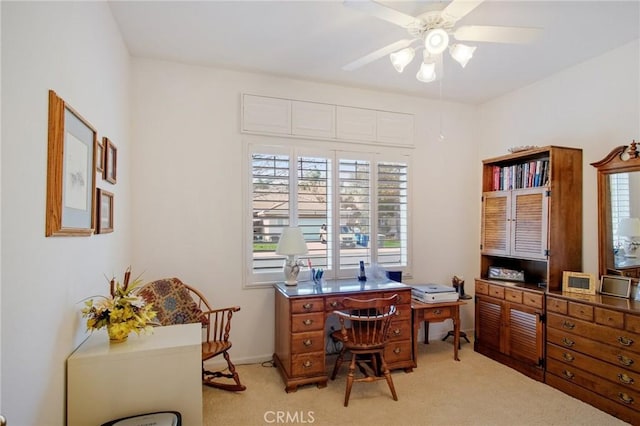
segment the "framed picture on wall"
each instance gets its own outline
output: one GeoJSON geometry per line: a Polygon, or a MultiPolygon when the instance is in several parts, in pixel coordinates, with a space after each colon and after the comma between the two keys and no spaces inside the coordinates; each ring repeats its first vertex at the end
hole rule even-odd
{"type": "Polygon", "coordinates": [[[102,141],[98,138],[96,138],[95,157],[95,164],[96,172],[99,173],[104,174],[104,163],[105,159],[104,150],[104,145],[102,141]]]}
{"type": "Polygon", "coordinates": [[[45,225],[45,236],[89,236],[94,232],[95,179],[97,132],[79,113],[72,108],[51,89],[49,95],[47,174],[47,187],[45,225]]]}
{"type": "Polygon", "coordinates": [[[105,158],[103,174],[103,178],[110,183],[115,184],[117,180],[117,148],[109,138],[105,137],[103,141],[105,153],[105,158]]]}
{"type": "Polygon", "coordinates": [[[96,233],[101,234],[113,232],[114,224],[113,225],[114,198],[114,194],[101,188],[96,189],[97,207],[97,229],[96,233]]]}

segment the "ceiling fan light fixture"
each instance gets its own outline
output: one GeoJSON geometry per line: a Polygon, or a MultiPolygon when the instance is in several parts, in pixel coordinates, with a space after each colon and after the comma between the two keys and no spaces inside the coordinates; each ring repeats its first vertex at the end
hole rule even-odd
{"type": "Polygon", "coordinates": [[[395,52],[390,54],[390,60],[397,72],[402,73],[404,69],[413,59],[415,55],[414,48],[408,47],[395,52]]]}
{"type": "Polygon", "coordinates": [[[477,47],[475,46],[469,46],[461,44],[455,44],[450,47],[450,53],[453,59],[455,60],[464,68],[472,57],[474,52],[477,47]]]}
{"type": "Polygon", "coordinates": [[[431,54],[438,54],[443,52],[447,48],[449,41],[449,36],[446,31],[440,28],[430,29],[432,30],[427,31],[425,38],[425,47],[427,51],[431,54]]]}
{"type": "Polygon", "coordinates": [[[419,70],[416,75],[417,80],[426,83],[433,82],[436,78],[435,67],[435,63],[432,59],[425,59],[421,65],[419,70]]]}

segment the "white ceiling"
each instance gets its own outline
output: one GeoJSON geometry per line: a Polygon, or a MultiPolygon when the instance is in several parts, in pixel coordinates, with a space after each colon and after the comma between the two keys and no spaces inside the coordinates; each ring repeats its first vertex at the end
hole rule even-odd
{"type": "MultiPolygon", "coordinates": [[[[362,56],[408,36],[406,30],[343,5],[341,1],[155,1],[111,1],[110,6],[132,56],[170,60],[185,63],[260,72],[302,79],[397,92],[432,98],[439,98],[440,82],[420,83],[415,77],[420,61],[419,54],[401,75],[396,72],[386,57],[353,71],[342,71],[343,66],[362,56]]],[[[487,0],[459,21],[457,25],[487,25],[535,27],[543,29],[542,34],[534,43],[523,45],[496,43],[472,43],[479,47],[464,70],[446,54],[444,61],[444,74],[441,90],[444,99],[474,104],[480,103],[547,77],[559,71],[640,38],[640,0],[619,1],[502,1],[487,0]]],[[[449,1],[387,2],[380,2],[413,16],[432,10],[445,8],[449,1]]]]}

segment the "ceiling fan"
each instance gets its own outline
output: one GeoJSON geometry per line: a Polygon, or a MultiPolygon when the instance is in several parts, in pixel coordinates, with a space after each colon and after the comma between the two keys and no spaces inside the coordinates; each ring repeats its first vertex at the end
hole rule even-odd
{"type": "Polygon", "coordinates": [[[415,17],[404,13],[372,0],[345,0],[344,5],[407,29],[410,38],[400,40],[362,57],[344,66],[344,70],[351,71],[388,55],[395,69],[401,73],[413,59],[418,49],[423,49],[423,59],[415,78],[426,83],[441,77],[442,69],[443,52],[448,49],[451,57],[464,68],[473,55],[477,46],[470,46],[459,43],[450,43],[452,39],[459,41],[492,42],[497,43],[530,43],[539,33],[541,29],[524,27],[486,26],[467,25],[456,26],[457,22],[478,7],[485,0],[452,0],[444,9],[427,12],[415,17]]]}

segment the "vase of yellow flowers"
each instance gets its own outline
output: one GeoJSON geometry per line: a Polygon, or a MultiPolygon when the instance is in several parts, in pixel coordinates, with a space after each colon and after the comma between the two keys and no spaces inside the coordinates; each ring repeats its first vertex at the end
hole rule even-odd
{"type": "Polygon", "coordinates": [[[131,332],[137,333],[152,332],[152,328],[148,323],[155,318],[156,313],[152,308],[152,304],[146,303],[144,299],[133,291],[141,285],[143,281],[138,277],[130,283],[130,267],[125,271],[123,283],[119,283],[113,277],[110,281],[110,297],[96,296],[89,299],[85,302],[85,306],[82,310],[82,316],[87,319],[86,325],[88,330],[98,330],[106,326],[110,341],[114,343],[126,341],[131,332]]]}

